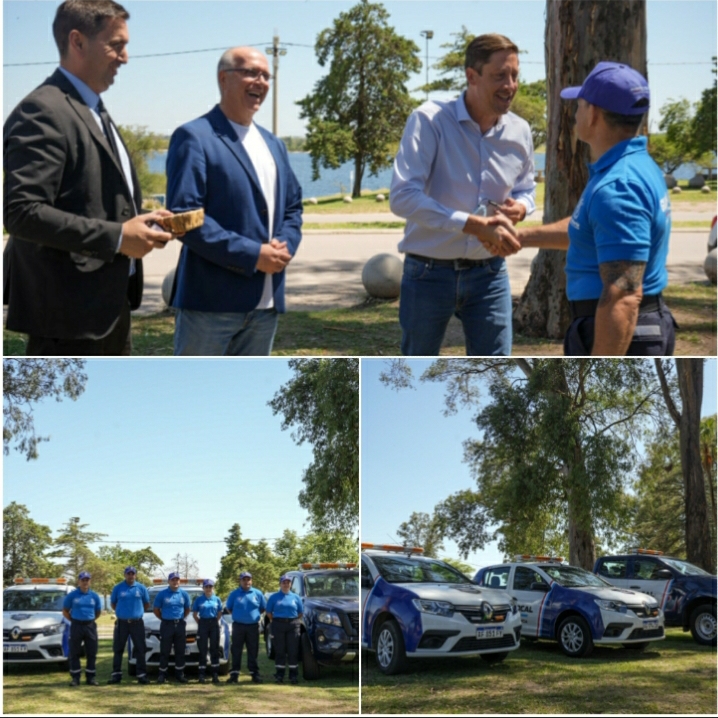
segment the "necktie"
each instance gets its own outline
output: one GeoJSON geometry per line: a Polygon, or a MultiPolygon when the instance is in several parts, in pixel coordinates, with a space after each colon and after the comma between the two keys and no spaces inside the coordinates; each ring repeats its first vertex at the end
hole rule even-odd
{"type": "Polygon", "coordinates": [[[113,153],[118,162],[120,162],[120,156],[116,142],[109,115],[101,99],[98,100],[97,110],[102,123],[104,132],[107,138],[113,153]]]}

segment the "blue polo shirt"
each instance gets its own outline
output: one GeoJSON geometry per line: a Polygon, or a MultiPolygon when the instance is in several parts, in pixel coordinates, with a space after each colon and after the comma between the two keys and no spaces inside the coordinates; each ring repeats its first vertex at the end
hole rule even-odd
{"type": "Polygon", "coordinates": [[[195,598],[193,603],[192,612],[196,612],[200,618],[216,618],[222,612],[222,602],[220,597],[214,594],[207,598],[204,594],[195,598]]]}
{"type": "Polygon", "coordinates": [[[285,594],[280,590],[270,596],[267,602],[267,612],[272,613],[274,618],[288,618],[292,619],[303,613],[303,603],[301,597],[294,593],[290,592],[285,594]]]}
{"type": "Polygon", "coordinates": [[[233,622],[248,624],[254,624],[258,622],[260,617],[261,612],[266,610],[267,606],[266,600],[262,592],[258,589],[253,587],[246,591],[240,587],[231,592],[227,599],[226,606],[232,613],[232,618],[233,622]]]}
{"type": "Polygon", "coordinates": [[[78,587],[66,596],[63,602],[63,608],[69,611],[72,619],[76,620],[85,621],[95,620],[97,612],[102,611],[102,605],[101,600],[98,594],[91,590],[84,594],[78,587]]]}
{"type": "Polygon", "coordinates": [[[144,611],[144,605],[150,602],[149,592],[145,586],[135,582],[131,587],[125,580],[115,586],[112,591],[110,599],[111,605],[115,607],[115,612],[118,619],[137,619],[142,618],[144,611]]]}
{"type": "Polygon", "coordinates": [[[647,296],[656,295],[664,289],[668,281],[666,264],[671,226],[671,211],[669,197],[662,172],[647,152],[647,138],[637,137],[619,143],[606,152],[597,162],[589,165],[589,181],[570,220],[568,233],[570,241],[566,259],[567,295],[570,301],[599,299],[604,287],[599,272],[599,264],[617,261],[638,261],[646,263],[643,281],[643,294],[647,296]]]}
{"type": "Polygon", "coordinates": [[[184,618],[184,609],[190,609],[190,601],[188,593],[179,587],[175,592],[168,587],[159,592],[155,598],[153,606],[160,609],[162,618],[170,620],[175,620],[184,618]]]}

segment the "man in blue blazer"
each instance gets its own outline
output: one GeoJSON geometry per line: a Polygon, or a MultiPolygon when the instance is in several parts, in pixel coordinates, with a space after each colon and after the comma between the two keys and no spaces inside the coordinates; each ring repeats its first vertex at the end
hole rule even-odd
{"type": "Polygon", "coordinates": [[[174,355],[270,355],[279,313],[285,312],[284,270],[296,252],[301,239],[302,208],[301,189],[290,166],[285,145],[272,134],[252,122],[267,94],[271,77],[266,57],[255,49],[239,47],[226,51],[219,61],[218,74],[221,102],[205,115],[177,129],[171,139],[167,162],[168,190],[167,206],[177,212],[205,208],[204,226],[186,233],[177,269],[172,305],[177,309],[174,344],[174,355]]]}

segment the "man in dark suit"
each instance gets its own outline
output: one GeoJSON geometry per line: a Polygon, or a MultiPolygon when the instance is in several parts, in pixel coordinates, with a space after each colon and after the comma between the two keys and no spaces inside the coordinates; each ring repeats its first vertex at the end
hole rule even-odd
{"type": "Polygon", "coordinates": [[[128,61],[127,11],[113,0],[67,0],[58,7],[52,30],[60,53],[60,68],[15,108],[4,125],[4,224],[11,236],[4,254],[4,303],[8,304],[7,328],[28,334],[27,355],[125,355],[130,353],[130,310],[139,307],[142,293],[142,257],[155,248],[162,248],[173,235],[150,228],[151,222],[171,213],[161,210],[140,216],[141,188],[127,151],[99,96],[110,87],[119,68],[128,61]]]}
{"type": "Polygon", "coordinates": [[[171,139],[167,160],[168,207],[175,212],[205,207],[205,224],[183,236],[172,306],[176,307],[175,355],[270,355],[278,314],[284,312],[284,270],[296,252],[301,239],[301,189],[290,166],[285,145],[273,135],[252,122],[267,94],[271,77],[266,57],[250,47],[225,51],[217,67],[221,101],[211,112],[177,129],[171,139]]]}

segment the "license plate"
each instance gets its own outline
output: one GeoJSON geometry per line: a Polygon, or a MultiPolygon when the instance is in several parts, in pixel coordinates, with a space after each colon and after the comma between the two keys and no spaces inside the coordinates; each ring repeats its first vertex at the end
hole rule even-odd
{"type": "Polygon", "coordinates": [[[20,644],[16,645],[12,644],[3,644],[3,653],[27,653],[28,649],[27,645],[20,644]]]}
{"type": "Polygon", "coordinates": [[[479,639],[501,638],[503,634],[503,627],[497,627],[495,628],[477,628],[476,638],[479,639]]]}
{"type": "Polygon", "coordinates": [[[657,628],[660,622],[656,619],[650,619],[648,620],[643,620],[643,625],[644,629],[657,628]]]}

